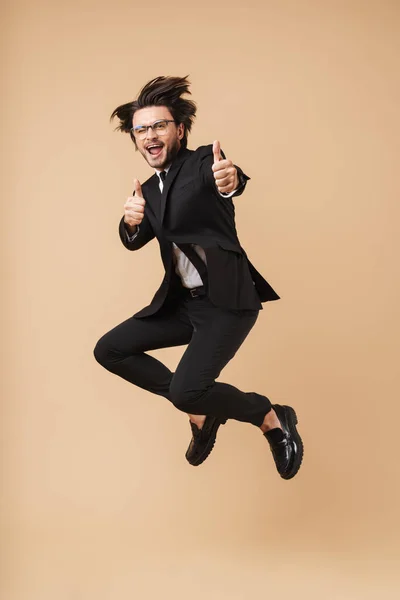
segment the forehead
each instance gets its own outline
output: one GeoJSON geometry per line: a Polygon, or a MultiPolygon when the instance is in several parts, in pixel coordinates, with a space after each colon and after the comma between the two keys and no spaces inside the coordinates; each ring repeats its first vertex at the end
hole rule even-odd
{"type": "Polygon", "coordinates": [[[152,106],[139,109],[134,113],[133,120],[133,126],[142,125],[149,125],[158,120],[163,119],[172,119],[172,116],[169,110],[166,106],[152,106]]]}

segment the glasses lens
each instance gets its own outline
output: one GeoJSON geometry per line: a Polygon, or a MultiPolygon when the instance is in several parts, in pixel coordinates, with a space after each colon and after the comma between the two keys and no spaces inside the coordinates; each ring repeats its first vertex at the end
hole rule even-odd
{"type": "MultiPolygon", "coordinates": [[[[158,135],[165,135],[167,131],[168,121],[164,120],[156,122],[150,128],[158,135]]],[[[143,126],[138,126],[131,129],[131,136],[133,135],[137,139],[142,140],[147,137],[147,132],[150,126],[149,127],[143,126]]]]}
{"type": "Polygon", "coordinates": [[[144,139],[146,136],[147,132],[147,128],[143,127],[138,127],[132,129],[134,136],[139,139],[144,139]]]}
{"type": "Polygon", "coordinates": [[[153,126],[153,129],[156,133],[160,135],[164,135],[166,132],[168,124],[166,121],[158,121],[160,122],[156,122],[153,126]]]}

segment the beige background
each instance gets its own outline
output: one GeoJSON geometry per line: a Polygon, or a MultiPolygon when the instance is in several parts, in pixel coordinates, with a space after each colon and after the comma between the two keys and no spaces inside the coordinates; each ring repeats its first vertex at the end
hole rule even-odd
{"type": "MultiPolygon", "coordinates": [[[[1,547],[2,557],[1,598],[5,600],[252,599],[362,600],[399,598],[399,473],[398,462],[399,394],[399,105],[400,4],[394,1],[294,1],[170,3],[11,0],[3,8],[1,35],[4,46],[2,110],[3,290],[1,547]],[[98,337],[148,303],[163,273],[156,242],[133,254],[120,244],[116,228],[135,175],[143,181],[151,172],[127,137],[113,131],[107,117],[118,104],[131,100],[145,82],[158,75],[191,75],[193,96],[199,108],[190,148],[220,139],[224,151],[252,177],[246,195],[236,201],[239,236],[251,259],[283,298],[266,306],[253,332],[221,379],[296,406],[305,443],[305,462],[297,478],[287,483],[277,476],[266,442],[255,428],[234,422],[221,430],[217,447],[206,464],[193,470],[183,457],[190,437],[186,417],[163,400],[135,388],[99,367],[91,354],[98,337]]],[[[155,353],[173,368],[183,348],[155,353]]]]}

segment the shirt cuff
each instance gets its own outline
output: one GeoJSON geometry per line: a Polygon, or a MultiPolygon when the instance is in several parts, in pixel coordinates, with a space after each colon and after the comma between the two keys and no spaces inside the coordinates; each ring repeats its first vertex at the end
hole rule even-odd
{"type": "Polygon", "coordinates": [[[137,226],[137,230],[131,237],[129,234],[127,230],[125,229],[128,242],[133,242],[139,233],[139,226],[137,226]]]}
{"type": "Polygon", "coordinates": [[[219,193],[222,197],[226,197],[227,198],[233,196],[239,188],[237,188],[231,192],[227,193],[225,193],[219,192],[219,193]]]}

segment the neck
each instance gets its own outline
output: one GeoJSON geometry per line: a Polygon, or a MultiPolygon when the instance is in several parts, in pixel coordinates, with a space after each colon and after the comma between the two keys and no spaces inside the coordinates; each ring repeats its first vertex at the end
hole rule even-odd
{"type": "Polygon", "coordinates": [[[187,149],[180,146],[178,150],[169,163],[165,165],[161,168],[155,168],[155,171],[159,173],[163,171],[168,170],[170,169],[173,163],[181,154],[181,153],[185,151],[187,149]]]}

